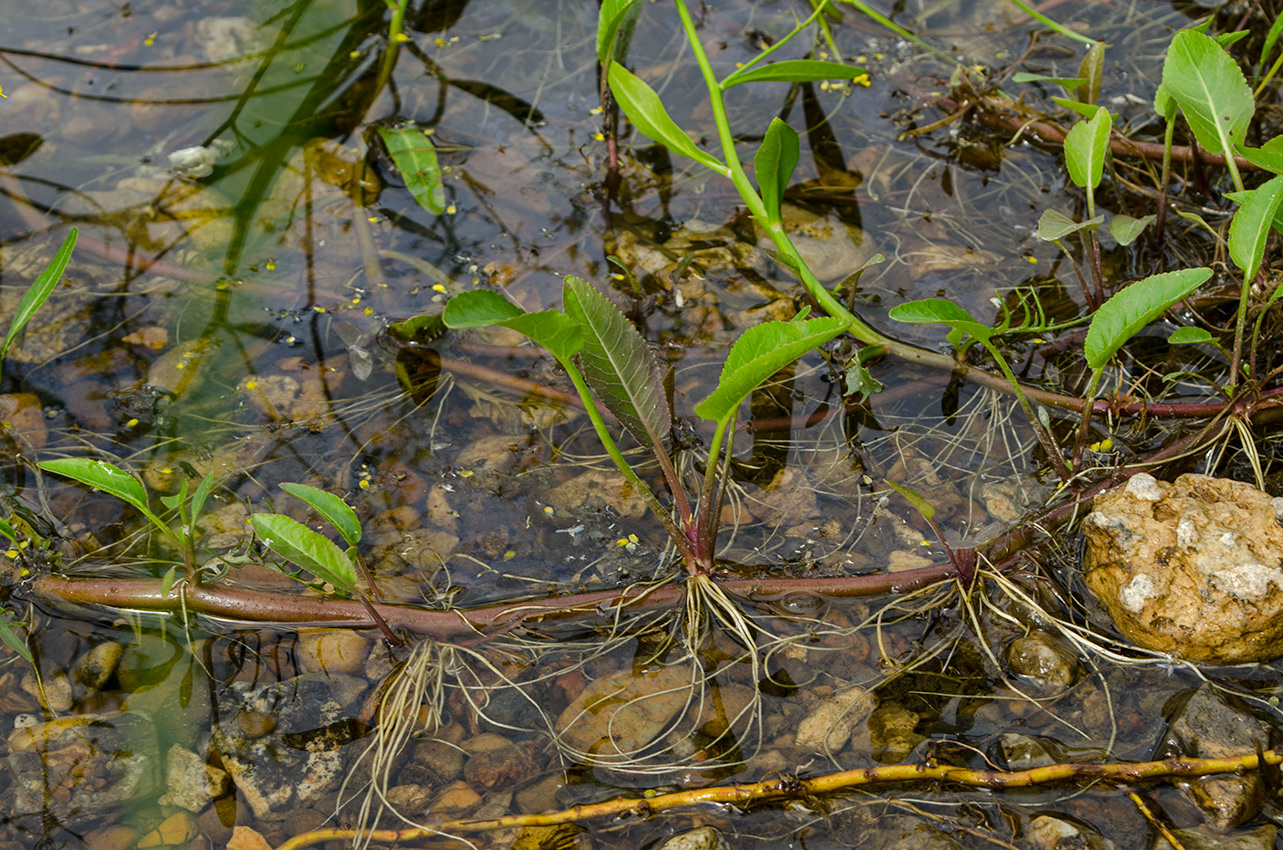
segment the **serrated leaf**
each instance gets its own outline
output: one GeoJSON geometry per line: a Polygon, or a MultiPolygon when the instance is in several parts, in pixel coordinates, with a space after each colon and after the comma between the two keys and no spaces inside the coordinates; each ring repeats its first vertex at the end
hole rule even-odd
{"type": "Polygon", "coordinates": [[[43,470],[70,478],[78,482],[121,499],[145,514],[151,515],[144,487],[138,479],[109,462],[84,458],[65,458],[41,462],[37,465],[43,470]]]}
{"type": "Polygon", "coordinates": [[[260,514],[252,514],[251,521],[256,534],[269,549],[286,560],[305,569],[320,579],[348,593],[354,592],[357,578],[356,569],[352,562],[332,541],[289,517],[277,514],[260,514]]]}
{"type": "MultiPolygon", "coordinates": [[[[1089,190],[1089,201],[1092,192],[1102,179],[1104,161],[1109,149],[1111,117],[1107,110],[1098,107],[1096,114],[1088,121],[1080,122],[1071,128],[1064,141],[1066,164],[1071,178],[1075,184],[1089,190]]],[[[1095,211],[1093,206],[1088,213],[1094,215],[1095,211]]]]}
{"type": "Polygon", "coordinates": [[[1110,221],[1109,227],[1111,234],[1119,245],[1129,245],[1137,239],[1144,230],[1156,220],[1156,214],[1148,215],[1140,218],[1136,218],[1122,214],[1116,214],[1110,221]]]}
{"type": "Polygon", "coordinates": [[[782,200],[800,155],[799,133],[777,116],[771,122],[754,159],[755,174],[767,216],[766,224],[775,224],[780,221],[782,200]]]}
{"type": "Polygon", "coordinates": [[[605,68],[612,59],[622,62],[627,55],[642,6],[641,0],[603,0],[598,14],[597,45],[598,62],[605,68]]]}
{"type": "Polygon", "coordinates": [[[1151,276],[1136,282],[1116,293],[1096,311],[1089,326],[1084,345],[1084,355],[1090,370],[1101,370],[1109,360],[1128,340],[1172,305],[1184,298],[1209,279],[1212,274],[1211,268],[1191,268],[1151,276]]]}
{"type": "Polygon", "coordinates": [[[1183,111],[1197,140],[1203,147],[1226,156],[1232,156],[1236,145],[1244,141],[1247,128],[1255,110],[1255,103],[1250,89],[1238,65],[1213,39],[1199,32],[1185,30],[1173,37],[1163,68],[1162,85],[1183,111]]]}
{"type": "Polygon", "coordinates": [[[1099,216],[1080,222],[1076,222],[1071,218],[1058,210],[1047,209],[1040,218],[1037,230],[1037,237],[1043,240],[1053,242],[1062,239],[1066,236],[1079,231],[1095,227],[1104,222],[1104,216],[1099,216]]]}
{"type": "Polygon", "coordinates": [[[1214,342],[1216,337],[1204,328],[1190,327],[1182,327],[1175,330],[1168,338],[1169,343],[1175,345],[1197,344],[1214,342]]]}
{"type": "Polygon", "coordinates": [[[947,299],[933,298],[907,302],[896,306],[888,314],[894,320],[907,323],[928,323],[943,324],[971,336],[981,342],[987,341],[993,334],[993,329],[974,318],[967,310],[947,299]]]}
{"type": "Polygon", "coordinates": [[[737,411],[740,404],[756,387],[793,361],[842,332],[846,324],[837,318],[820,318],[797,322],[769,322],[749,328],[739,338],[731,349],[715,391],[695,408],[695,413],[703,419],[720,423],[729,420],[737,411]]]}
{"type": "Polygon", "coordinates": [[[731,74],[720,84],[723,90],[745,83],[773,81],[802,82],[838,79],[853,80],[868,77],[866,69],[836,63],[816,60],[797,59],[780,61],[770,64],[756,66],[745,71],[731,74]]]}
{"type": "Polygon", "coordinates": [[[699,148],[694,142],[671,118],[659,97],[651,87],[617,62],[612,61],[608,73],[609,85],[617,101],[629,119],[641,133],[662,144],[673,152],[690,158],[723,175],[729,175],[729,170],[718,159],[699,148]]]}
{"type": "Polygon", "coordinates": [[[927,500],[914,490],[906,485],[902,485],[888,479],[884,482],[901,495],[925,518],[929,520],[934,518],[935,509],[927,500]]]}
{"type": "Polygon", "coordinates": [[[585,378],[600,400],[640,444],[662,451],[672,423],[671,415],[658,362],[645,341],[626,317],[592,285],[577,277],[567,276],[562,290],[565,312],[583,328],[583,346],[579,354],[581,368],[585,378]]]}
{"type": "Polygon", "coordinates": [[[66,236],[62,245],[43,272],[39,275],[24,294],[19,303],[0,349],[0,363],[2,363],[13,341],[49,297],[61,278],[69,261],[78,238],[78,229],[73,227],[66,236]]]}
{"type": "Polygon", "coordinates": [[[1277,176],[1249,193],[1231,221],[1228,242],[1230,257],[1243,272],[1245,280],[1250,281],[1254,279],[1262,261],[1267,241],[1283,200],[1283,176],[1277,176]]]}
{"type": "Polygon", "coordinates": [[[362,531],[360,522],[352,508],[338,496],[311,486],[295,483],[285,483],[280,485],[283,490],[306,504],[337,529],[347,544],[354,547],[358,545],[362,537],[362,531]]]}
{"type": "Polygon", "coordinates": [[[431,215],[443,215],[446,205],[445,192],[436,151],[429,136],[420,128],[410,125],[397,128],[382,126],[376,128],[387,149],[393,163],[415,200],[431,215]]]}

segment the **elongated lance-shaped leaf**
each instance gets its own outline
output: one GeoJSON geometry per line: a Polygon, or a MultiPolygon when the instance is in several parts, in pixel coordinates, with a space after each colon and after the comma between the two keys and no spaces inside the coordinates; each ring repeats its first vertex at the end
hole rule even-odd
{"type": "Polygon", "coordinates": [[[1257,77],[1261,74],[1264,69],[1267,60],[1275,45],[1283,33],[1283,16],[1278,16],[1271,26],[1263,43],[1257,69],[1257,77]]]}
{"type": "Polygon", "coordinates": [[[967,334],[981,342],[987,342],[993,335],[994,329],[980,322],[962,307],[947,299],[932,298],[907,302],[892,308],[889,314],[893,320],[908,323],[929,323],[942,324],[967,334]]]}
{"type": "Polygon", "coordinates": [[[141,482],[135,477],[109,462],[84,458],[64,458],[41,462],[37,465],[43,470],[70,478],[92,488],[119,498],[136,508],[150,518],[154,517],[148,505],[146,492],[141,482]]]}
{"type": "Polygon", "coordinates": [[[611,61],[608,78],[611,91],[629,119],[643,134],[667,147],[673,152],[693,159],[724,176],[729,176],[729,169],[715,157],[699,148],[691,138],[673,121],[656,92],[648,85],[617,62],[611,61]]]}
{"type": "Polygon", "coordinates": [[[384,142],[393,163],[416,201],[431,215],[443,215],[446,205],[445,192],[437,154],[430,138],[421,127],[407,126],[397,128],[381,126],[377,128],[380,137],[384,142]]]}
{"type": "Polygon", "coordinates": [[[305,503],[337,529],[349,546],[357,546],[362,538],[362,530],[359,520],[352,508],[338,496],[311,486],[295,483],[283,483],[281,489],[305,503]]]}
{"type": "Polygon", "coordinates": [[[798,132],[778,117],[773,119],[755,156],[754,163],[759,190],[767,216],[767,225],[780,222],[782,199],[799,159],[800,149],[798,132]]]}
{"type": "Polygon", "coordinates": [[[1249,283],[1255,278],[1264,256],[1266,243],[1283,200],[1283,176],[1277,176],[1249,193],[1232,219],[1228,242],[1230,257],[1243,272],[1245,281],[1249,283]]]}
{"type": "Polygon", "coordinates": [[[838,79],[857,80],[868,77],[867,71],[861,68],[827,61],[798,59],[781,61],[766,65],[762,65],[729,75],[720,85],[723,90],[745,83],[771,81],[802,82],[838,79]]]}
{"type": "Polygon", "coordinates": [[[1102,179],[1104,162],[1109,149],[1111,117],[1107,110],[1099,108],[1094,116],[1088,121],[1077,123],[1068,133],[1064,142],[1067,168],[1071,178],[1075,184],[1086,189],[1088,198],[1088,216],[1095,217],[1094,191],[1102,179]]]}
{"type": "MultiPolygon", "coordinates": [[[[1233,162],[1235,146],[1243,141],[1255,108],[1252,93],[1238,65],[1213,39],[1202,33],[1187,30],[1179,33],[1172,40],[1164,65],[1162,76],[1162,86],[1184,113],[1200,145],[1228,158],[1227,164],[1237,179],[1237,172],[1233,162]]],[[[1236,185],[1242,189],[1240,181],[1236,179],[1236,185]]]]}
{"type": "Polygon", "coordinates": [[[16,624],[12,614],[4,610],[0,615],[0,641],[17,653],[29,663],[34,664],[34,658],[25,642],[13,628],[16,624]]]}
{"type": "Polygon", "coordinates": [[[1191,268],[1151,276],[1132,284],[1115,294],[1099,308],[1093,316],[1084,344],[1084,354],[1089,368],[1095,371],[1102,369],[1109,360],[1128,340],[1172,305],[1186,297],[1211,277],[1213,271],[1208,268],[1191,268]]]}
{"type": "Polygon", "coordinates": [[[784,322],[774,321],[751,327],[743,333],[733,346],[722,371],[718,386],[712,394],[695,408],[695,413],[703,419],[721,423],[727,421],[736,413],[741,402],[756,388],[785,366],[842,332],[845,323],[838,318],[819,318],[804,321],[784,322]]]}
{"type": "Polygon", "coordinates": [[[885,483],[905,498],[925,519],[930,520],[934,518],[936,512],[934,506],[919,493],[912,488],[887,479],[885,483]]]}
{"type": "Polygon", "coordinates": [[[13,341],[49,297],[61,278],[69,261],[78,238],[78,230],[73,227],[65,238],[63,244],[45,269],[36,279],[20,300],[0,349],[0,363],[2,363],[13,341]]]}
{"type": "Polygon", "coordinates": [[[645,341],[628,319],[592,285],[577,277],[567,275],[563,289],[564,310],[583,328],[584,345],[578,356],[584,376],[602,403],[639,442],[662,454],[672,421],[658,361],[645,341]]]}
{"type": "Polygon", "coordinates": [[[1047,209],[1040,218],[1036,233],[1039,239],[1046,241],[1055,242],[1075,232],[1096,227],[1104,221],[1104,216],[1097,216],[1081,222],[1076,222],[1070,217],[1055,209],[1047,209]]]}
{"type": "Polygon", "coordinates": [[[1082,85],[1078,86],[1075,92],[1077,99],[1084,104],[1094,104],[1099,99],[1102,83],[1106,44],[1098,40],[1088,51],[1080,65],[1078,75],[1083,81],[1082,85]]]}
{"type": "Polygon", "coordinates": [[[454,297],[447,303],[443,316],[446,326],[457,329],[484,327],[499,325],[518,331],[544,347],[558,360],[564,363],[583,347],[583,333],[578,323],[557,311],[544,311],[528,314],[498,293],[488,290],[472,290],[454,297]]]}
{"type": "Polygon", "coordinates": [[[347,593],[352,593],[355,589],[357,577],[356,568],[348,557],[332,541],[289,517],[277,514],[254,514],[250,519],[256,534],[270,550],[286,560],[307,570],[318,578],[347,593]]]}
{"type": "Polygon", "coordinates": [[[598,62],[606,68],[611,60],[623,62],[627,55],[642,6],[641,0],[603,0],[598,14],[597,45],[598,62]]]}
{"type": "Polygon", "coordinates": [[[1176,329],[1168,338],[1169,344],[1178,345],[1197,344],[1214,342],[1217,338],[1204,328],[1186,326],[1176,329]]]}

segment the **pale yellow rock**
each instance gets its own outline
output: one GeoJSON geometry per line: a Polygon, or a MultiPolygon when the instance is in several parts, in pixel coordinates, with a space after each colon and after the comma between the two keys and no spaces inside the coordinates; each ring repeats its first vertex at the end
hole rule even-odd
{"type": "Polygon", "coordinates": [[[195,816],[191,812],[183,811],[167,817],[160,825],[140,839],[137,846],[141,850],[152,847],[165,846],[176,846],[185,844],[195,837],[197,829],[195,816]]]}
{"type": "Polygon", "coordinates": [[[272,850],[271,846],[263,835],[248,826],[235,826],[232,835],[227,844],[227,850],[272,850]]]}
{"type": "Polygon", "coordinates": [[[877,697],[871,692],[859,686],[852,686],[822,700],[798,726],[795,741],[797,747],[817,752],[836,754],[844,748],[857,728],[867,720],[877,705],[877,697]]]}
{"type": "Polygon", "coordinates": [[[354,631],[345,629],[308,629],[299,631],[296,654],[300,668],[305,672],[340,673],[351,675],[361,675],[371,648],[370,640],[354,631]]]}

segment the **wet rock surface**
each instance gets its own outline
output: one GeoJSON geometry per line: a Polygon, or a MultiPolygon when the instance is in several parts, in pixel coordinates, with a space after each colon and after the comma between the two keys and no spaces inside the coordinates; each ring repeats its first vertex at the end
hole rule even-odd
{"type": "Polygon", "coordinates": [[[83,825],[154,794],[158,790],[160,761],[156,732],[151,718],[137,711],[117,714],[83,715],[53,720],[14,730],[9,740],[10,753],[6,761],[14,782],[13,815],[40,815],[45,809],[65,825],[83,825]]]}
{"type": "MultiPolygon", "coordinates": [[[[1171,719],[1167,732],[1156,756],[1182,755],[1212,758],[1240,756],[1269,748],[1270,730],[1267,724],[1234,704],[1210,683],[1205,683],[1197,689],[1171,719]]],[[[1210,776],[1176,783],[1208,817],[1210,826],[1222,832],[1251,820],[1264,804],[1266,795],[1264,783],[1259,773],[1246,773],[1241,775],[1210,776]]]]}
{"type": "Polygon", "coordinates": [[[1283,653],[1283,532],[1279,522],[1279,501],[1247,484],[1195,474],[1184,474],[1173,483],[1162,482],[1144,473],[1133,476],[1124,487],[1100,496],[1081,527],[1088,543],[1083,565],[1086,583],[1123,633],[1140,646],[1203,662],[1240,663],[1273,659],[1283,653]]]}

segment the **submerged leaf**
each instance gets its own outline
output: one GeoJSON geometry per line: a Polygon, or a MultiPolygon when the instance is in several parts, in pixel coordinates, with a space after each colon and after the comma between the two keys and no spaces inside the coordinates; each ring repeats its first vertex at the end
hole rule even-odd
{"type": "Polygon", "coordinates": [[[563,290],[564,309],[583,329],[583,346],[579,354],[581,367],[585,378],[600,400],[638,442],[661,452],[671,427],[671,416],[658,362],[646,342],[626,317],[592,285],[577,277],[567,275],[563,290]]]}
{"type": "Polygon", "coordinates": [[[749,328],[740,337],[733,346],[722,371],[718,386],[712,394],[695,408],[695,414],[706,420],[724,422],[734,415],[743,399],[763,382],[793,361],[842,332],[846,324],[838,318],[820,318],[797,322],[769,322],[749,328]]]}
{"type": "Polygon", "coordinates": [[[23,296],[14,314],[3,343],[0,347],[0,362],[3,361],[13,341],[38,310],[47,300],[62,277],[78,238],[78,229],[73,227],[65,238],[63,244],[45,269],[36,279],[23,296]]]}
{"type": "Polygon", "coordinates": [[[433,216],[445,213],[445,192],[437,155],[430,138],[423,129],[410,125],[396,128],[381,126],[377,128],[380,137],[384,142],[393,163],[416,201],[433,216]]]}
{"type": "Polygon", "coordinates": [[[349,558],[332,541],[289,517],[277,514],[259,514],[252,515],[251,521],[256,534],[270,550],[291,563],[298,565],[322,580],[350,594],[355,589],[357,576],[355,567],[349,558]]]}
{"type": "Polygon", "coordinates": [[[1191,268],[1151,276],[1132,284],[1115,294],[1099,308],[1092,318],[1084,345],[1084,354],[1089,367],[1094,371],[1102,369],[1112,356],[1133,336],[1172,305],[1184,298],[1209,279],[1212,274],[1211,268],[1191,268]]]}

